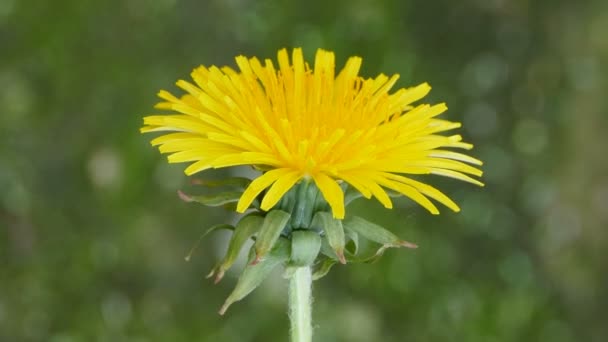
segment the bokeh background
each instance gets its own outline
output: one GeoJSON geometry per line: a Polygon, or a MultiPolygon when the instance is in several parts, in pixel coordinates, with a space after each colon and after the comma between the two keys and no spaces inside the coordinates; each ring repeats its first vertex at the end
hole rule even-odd
{"type": "MultiPolygon", "coordinates": [[[[430,102],[448,102],[448,119],[464,122],[463,135],[477,146],[471,153],[485,161],[485,189],[437,177],[432,181],[462,205],[462,212],[431,216],[404,198],[389,212],[373,201],[358,200],[351,208],[421,246],[417,251],[391,250],[376,264],[338,267],[314,286],[316,341],[608,341],[608,160],[606,156],[608,120],[608,1],[544,0],[381,1],[115,0],[0,0],[0,341],[287,341],[286,285],[279,272],[222,317],[215,313],[236,282],[237,269],[216,286],[203,278],[221,255],[227,239],[221,232],[204,242],[189,264],[182,258],[206,227],[236,219],[231,213],[179,202],[175,191],[189,185],[181,165],[169,165],[138,131],[143,115],[151,113],[159,88],[174,90],[173,83],[200,64],[232,65],[235,54],[274,58],[278,48],[302,46],[309,60],[319,46],[336,52],[339,66],[350,55],[364,56],[363,75],[400,73],[402,88],[426,81],[433,85],[430,102]]],[[[206,177],[222,176],[222,172],[207,172],[206,177]]]]}

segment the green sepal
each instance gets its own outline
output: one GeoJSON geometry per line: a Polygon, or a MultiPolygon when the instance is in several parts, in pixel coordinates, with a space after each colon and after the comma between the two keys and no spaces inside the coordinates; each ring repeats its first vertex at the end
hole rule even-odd
{"type": "Polygon", "coordinates": [[[354,232],[362,237],[377,243],[382,244],[384,248],[395,247],[399,247],[418,248],[415,244],[402,240],[394,234],[386,229],[378,225],[365,220],[356,216],[347,219],[343,221],[344,228],[354,232]]]}
{"type": "Polygon", "coordinates": [[[336,260],[331,259],[329,258],[325,258],[318,269],[313,273],[312,278],[314,280],[318,280],[322,278],[327,275],[333,266],[337,263],[336,260]]]}
{"type": "Polygon", "coordinates": [[[285,279],[290,279],[298,268],[297,266],[290,266],[288,263],[285,267],[282,277],[285,279]]]}
{"type": "Polygon", "coordinates": [[[256,255],[251,264],[257,264],[273,247],[290,218],[290,214],[281,210],[272,210],[267,213],[265,217],[254,246],[256,255]]]}
{"type": "Polygon", "coordinates": [[[356,255],[358,253],[359,247],[359,237],[357,233],[351,230],[345,230],[345,235],[347,239],[347,242],[345,246],[345,250],[352,255],[356,255]]]}
{"type": "Polygon", "coordinates": [[[299,185],[295,185],[297,186],[291,188],[288,192],[283,195],[277,204],[272,208],[282,210],[289,213],[293,213],[293,211],[297,201],[296,195],[299,185]]]}
{"type": "Polygon", "coordinates": [[[304,227],[302,224],[304,220],[305,211],[307,211],[307,207],[310,207],[312,212],[312,207],[314,204],[314,202],[310,202],[306,200],[306,195],[308,187],[309,189],[310,182],[306,180],[302,180],[297,186],[296,196],[296,202],[292,212],[291,224],[294,229],[302,228],[304,227]]]}
{"type": "Polygon", "coordinates": [[[288,240],[284,238],[280,238],[276,243],[272,249],[268,253],[264,259],[255,264],[248,264],[239,278],[235,288],[228,297],[220,309],[218,314],[223,315],[232,303],[242,300],[245,297],[261,284],[261,283],[271,272],[275,267],[285,262],[289,259],[290,251],[290,244],[288,240]]]}
{"type": "Polygon", "coordinates": [[[251,238],[254,234],[258,232],[262,225],[264,218],[255,214],[251,214],[241,219],[236,225],[234,232],[230,240],[228,248],[223,260],[219,262],[207,276],[209,278],[215,275],[215,279],[214,281],[216,284],[223,278],[224,274],[233,264],[237,258],[242,248],[249,238],[251,238]]]}
{"type": "Polygon", "coordinates": [[[290,266],[303,267],[312,265],[317,257],[321,246],[321,238],[317,232],[310,230],[294,230],[291,234],[291,249],[290,266]]]}
{"type": "Polygon", "coordinates": [[[383,254],[386,249],[393,247],[393,246],[382,245],[374,254],[367,256],[362,256],[360,257],[349,254],[347,254],[347,258],[346,258],[349,263],[373,263],[377,261],[383,254]]]}
{"type": "Polygon", "coordinates": [[[234,191],[225,192],[221,192],[217,194],[209,195],[188,195],[180,191],[177,191],[181,199],[187,202],[196,202],[202,204],[206,206],[214,207],[226,205],[226,204],[238,202],[238,201],[242,195],[242,192],[234,191]]]}
{"type": "Polygon", "coordinates": [[[329,243],[327,239],[321,239],[321,246],[320,253],[328,258],[329,258],[337,262],[339,262],[340,261],[338,256],[334,250],[329,244],[329,243]]]}
{"type": "MultiPolygon", "coordinates": [[[[344,191],[344,202],[346,207],[349,204],[353,201],[359,198],[364,197],[358,190],[351,186],[348,186],[344,191]]],[[[398,197],[402,197],[404,196],[400,193],[389,189],[385,189],[385,191],[389,197],[393,198],[398,197]]]]}
{"type": "Polygon", "coordinates": [[[291,220],[293,228],[297,229],[300,228],[308,228],[311,223],[319,191],[316,185],[309,180],[303,180],[299,185],[297,195],[296,193],[297,202],[294,208],[293,215],[291,220]]]}
{"type": "Polygon", "coordinates": [[[363,194],[362,194],[352,186],[348,186],[344,192],[344,205],[346,206],[352,202],[354,200],[363,197],[363,194]]]}
{"type": "MultiPolygon", "coordinates": [[[[322,241],[320,253],[325,257],[332,260],[334,263],[341,263],[340,259],[333,248],[329,244],[328,239],[322,239],[322,241]]],[[[362,257],[356,256],[356,254],[349,251],[345,249],[344,257],[345,259],[345,263],[360,263],[364,262],[365,263],[372,262],[372,259],[376,257],[377,253],[371,256],[362,257]]],[[[345,230],[345,232],[348,236],[348,230],[345,230]]],[[[380,248],[385,249],[385,247],[383,246],[380,248]]]]}
{"type": "Polygon", "coordinates": [[[251,179],[242,177],[229,177],[231,178],[226,178],[214,180],[194,179],[190,182],[194,185],[198,185],[206,187],[225,187],[223,186],[235,187],[243,190],[247,188],[252,181],[251,179]]]}
{"type": "Polygon", "coordinates": [[[344,255],[345,243],[345,235],[341,220],[334,219],[330,213],[326,212],[317,212],[312,221],[311,227],[314,229],[322,229],[329,245],[332,248],[340,263],[345,264],[346,260],[344,255]]]}
{"type": "Polygon", "coordinates": [[[187,255],[184,257],[185,261],[189,262],[193,253],[198,247],[199,246],[201,241],[209,234],[217,230],[223,229],[230,230],[234,230],[235,228],[234,226],[226,224],[219,224],[211,227],[204,232],[199,238],[191,248],[187,255]]]}

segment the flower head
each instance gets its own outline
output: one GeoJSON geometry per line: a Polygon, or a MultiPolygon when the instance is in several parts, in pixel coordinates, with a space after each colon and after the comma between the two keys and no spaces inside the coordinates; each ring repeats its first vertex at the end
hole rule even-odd
{"type": "Polygon", "coordinates": [[[162,101],[155,107],[172,113],[146,116],[142,132],[172,131],[151,141],[163,153],[169,153],[169,162],[193,162],[184,171],[189,175],[211,168],[220,168],[252,164],[265,172],[251,182],[238,201],[237,212],[244,212],[259,195],[264,193],[260,208],[270,210],[301,179],[312,179],[330,206],[335,218],[342,219],[345,214],[344,194],[340,183],[346,182],[367,198],[376,197],[386,208],[392,208],[392,203],[387,190],[409,197],[434,214],[439,212],[429,197],[456,211],[460,211],[456,204],[436,188],[413,179],[409,175],[433,174],[450,177],[476,184],[483,184],[470,176],[481,176],[482,172],[472,165],[482,165],[481,161],[451,149],[471,149],[472,145],[461,141],[461,135],[440,135],[459,127],[459,123],[436,118],[448,108],[443,104],[413,104],[431,91],[427,83],[390,92],[399,77],[382,75],[366,79],[358,75],[362,60],[358,57],[350,57],[340,72],[336,73],[334,53],[318,49],[313,67],[304,61],[301,49],[293,49],[291,60],[286,49],[278,51],[278,66],[267,58],[263,63],[256,58],[236,57],[239,72],[229,67],[198,67],[191,74],[194,83],[180,79],[176,84],[187,93],[179,98],[164,90],[158,94],[162,101]]]}

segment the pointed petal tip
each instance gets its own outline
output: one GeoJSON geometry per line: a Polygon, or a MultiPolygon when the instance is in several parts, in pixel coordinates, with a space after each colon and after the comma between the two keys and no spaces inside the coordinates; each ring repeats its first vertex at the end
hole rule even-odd
{"type": "Polygon", "coordinates": [[[332,203],[329,203],[331,208],[333,218],[339,220],[343,220],[345,217],[345,207],[342,201],[341,204],[342,205],[333,206],[332,203]]]}
{"type": "Polygon", "coordinates": [[[419,245],[403,240],[398,243],[399,245],[400,246],[413,249],[417,249],[419,245]]]}
{"type": "Polygon", "coordinates": [[[219,315],[223,316],[226,312],[230,305],[231,304],[227,302],[225,303],[224,303],[218,312],[219,315]]]}
{"type": "Polygon", "coordinates": [[[424,82],[418,85],[419,86],[414,86],[414,88],[424,89],[425,93],[428,93],[432,88],[428,82],[424,82]]]}
{"type": "Polygon", "coordinates": [[[254,266],[256,265],[262,260],[263,256],[264,255],[261,255],[256,252],[256,254],[255,258],[251,261],[249,265],[254,266]]]}
{"type": "Polygon", "coordinates": [[[214,280],[214,284],[218,284],[223,278],[225,273],[224,272],[224,271],[220,269],[217,274],[214,280]]]}
{"type": "Polygon", "coordinates": [[[178,190],[177,193],[180,199],[184,201],[185,202],[189,203],[193,201],[194,199],[190,196],[186,194],[180,190],[178,190]]]}
{"type": "Polygon", "coordinates": [[[214,268],[210,271],[211,272],[207,274],[205,278],[208,279],[209,279],[214,276],[215,272],[215,268],[214,268]]]}
{"type": "Polygon", "coordinates": [[[168,106],[166,102],[159,102],[153,106],[154,109],[163,110],[167,109],[171,109],[169,105],[168,106]]]}
{"type": "Polygon", "coordinates": [[[266,212],[267,212],[277,203],[270,204],[269,201],[266,200],[267,196],[264,196],[264,197],[260,206],[260,210],[261,209],[266,212]]]}
{"type": "Polygon", "coordinates": [[[336,252],[336,256],[337,254],[340,263],[344,265],[345,264],[347,263],[343,250],[339,250],[337,251],[336,252]]]}

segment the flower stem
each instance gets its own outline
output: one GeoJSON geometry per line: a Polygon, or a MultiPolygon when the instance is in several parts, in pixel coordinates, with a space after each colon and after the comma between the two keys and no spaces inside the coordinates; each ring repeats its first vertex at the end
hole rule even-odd
{"type": "Polygon", "coordinates": [[[289,292],[289,302],[291,326],[291,342],[312,342],[312,332],[311,315],[312,307],[311,288],[312,282],[311,267],[298,267],[290,279],[289,292]]]}

